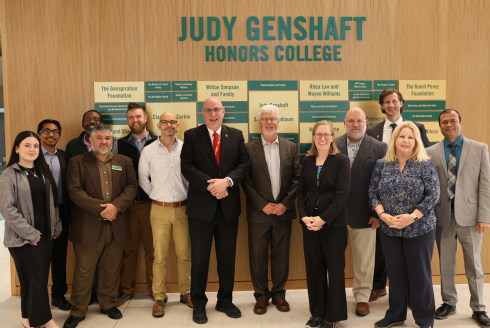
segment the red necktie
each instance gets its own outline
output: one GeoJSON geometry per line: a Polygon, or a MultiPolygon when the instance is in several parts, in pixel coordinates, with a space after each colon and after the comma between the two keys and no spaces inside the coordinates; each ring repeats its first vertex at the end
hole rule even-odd
{"type": "Polygon", "coordinates": [[[213,134],[213,147],[215,154],[218,166],[219,166],[220,158],[220,137],[215,131],[213,134]]]}

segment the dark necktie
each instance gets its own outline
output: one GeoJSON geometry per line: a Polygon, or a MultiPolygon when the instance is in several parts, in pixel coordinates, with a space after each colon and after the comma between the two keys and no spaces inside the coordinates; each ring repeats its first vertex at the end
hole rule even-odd
{"type": "Polygon", "coordinates": [[[396,123],[393,123],[389,125],[392,127],[392,134],[393,132],[397,126],[397,124],[396,123]]]}
{"type": "Polygon", "coordinates": [[[215,154],[218,166],[219,166],[220,158],[220,137],[215,131],[213,134],[213,147],[215,154]]]}
{"type": "Polygon", "coordinates": [[[449,201],[453,199],[455,195],[456,171],[456,159],[455,146],[457,146],[453,143],[448,144],[451,148],[448,161],[448,172],[447,176],[448,180],[447,187],[447,194],[449,198],[449,201]]]}

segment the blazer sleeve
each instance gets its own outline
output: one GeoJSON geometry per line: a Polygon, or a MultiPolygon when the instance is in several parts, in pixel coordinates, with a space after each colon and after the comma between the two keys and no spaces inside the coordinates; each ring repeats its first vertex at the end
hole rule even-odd
{"type": "Polygon", "coordinates": [[[137,194],[138,187],[138,183],[131,159],[126,157],[124,170],[126,173],[126,184],[120,194],[109,203],[114,205],[118,208],[121,213],[124,213],[129,207],[131,205],[137,194]]]}
{"type": "Polygon", "coordinates": [[[343,155],[344,156],[339,156],[338,162],[337,173],[337,182],[335,188],[335,196],[326,210],[320,217],[326,224],[330,226],[331,224],[338,216],[344,208],[350,194],[351,180],[350,164],[349,160],[347,156],[343,155]]]}
{"type": "Polygon", "coordinates": [[[426,148],[430,147],[430,143],[427,136],[425,126],[423,124],[419,123],[419,130],[421,134],[421,138],[424,146],[426,148]]]}
{"type": "Polygon", "coordinates": [[[181,151],[181,172],[185,179],[194,187],[198,189],[203,192],[206,192],[209,185],[207,181],[211,179],[211,177],[197,168],[196,163],[197,158],[195,157],[194,150],[194,143],[195,141],[191,132],[187,130],[184,134],[184,140],[183,147],[181,151]]]}
{"type": "Polygon", "coordinates": [[[297,205],[300,222],[301,224],[302,222],[301,218],[302,219],[303,217],[307,217],[308,215],[306,208],[306,196],[305,175],[305,171],[306,163],[308,160],[306,156],[303,160],[303,164],[301,167],[296,194],[297,198],[297,205]]]}
{"type": "Polygon", "coordinates": [[[292,145],[290,148],[290,152],[293,157],[293,171],[292,182],[289,190],[285,197],[279,202],[289,209],[293,204],[294,206],[294,201],[296,197],[296,190],[297,190],[300,173],[300,165],[299,154],[296,145],[292,145]]]}
{"type": "Polygon", "coordinates": [[[490,169],[489,158],[488,145],[484,144],[482,149],[480,170],[479,179],[479,197],[478,216],[477,221],[479,222],[490,223],[490,169]]]}
{"type": "Polygon", "coordinates": [[[226,175],[231,178],[233,182],[233,187],[238,188],[240,183],[248,174],[250,166],[249,156],[244,143],[243,133],[238,130],[239,134],[239,154],[238,163],[232,171],[226,175]]]}

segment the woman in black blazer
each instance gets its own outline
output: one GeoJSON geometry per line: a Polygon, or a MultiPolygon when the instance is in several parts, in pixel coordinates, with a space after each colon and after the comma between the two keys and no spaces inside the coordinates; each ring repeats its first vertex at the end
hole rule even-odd
{"type": "Polygon", "coordinates": [[[348,157],[340,153],[336,146],[332,124],[328,121],[319,121],[314,125],[312,147],[303,161],[297,192],[298,211],[302,226],[309,301],[310,305],[311,319],[306,323],[307,328],[320,327],[338,327],[339,321],[347,319],[347,311],[344,270],[345,266],[345,251],[348,240],[347,226],[348,222],[346,203],[349,196],[351,183],[350,165],[348,157]]]}

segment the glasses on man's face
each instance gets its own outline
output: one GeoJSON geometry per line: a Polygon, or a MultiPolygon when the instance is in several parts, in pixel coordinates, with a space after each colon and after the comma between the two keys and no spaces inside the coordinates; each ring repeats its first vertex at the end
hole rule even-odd
{"type": "Polygon", "coordinates": [[[162,124],[167,125],[165,124],[176,125],[177,123],[177,121],[175,120],[160,120],[159,122],[162,124]]]}
{"type": "Polygon", "coordinates": [[[325,134],[315,133],[313,136],[315,140],[322,140],[320,139],[325,138],[325,140],[326,140],[330,139],[334,137],[334,134],[325,134]]]}
{"type": "Polygon", "coordinates": [[[274,122],[278,121],[278,118],[276,117],[270,117],[268,118],[260,118],[260,121],[265,122],[269,122],[267,121],[274,122]]]}
{"type": "Polygon", "coordinates": [[[57,129],[51,130],[46,128],[42,130],[39,132],[45,135],[50,135],[52,133],[54,134],[52,135],[59,136],[61,131],[62,130],[57,129]]]}
{"type": "Polygon", "coordinates": [[[93,118],[88,117],[86,118],[85,118],[82,120],[86,123],[93,121],[96,123],[100,122],[100,118],[96,117],[91,117],[93,118]]]}
{"type": "Polygon", "coordinates": [[[441,122],[441,125],[446,125],[450,123],[451,125],[455,125],[455,124],[459,123],[459,121],[455,119],[453,119],[448,121],[446,120],[441,122]]]}
{"type": "Polygon", "coordinates": [[[211,112],[217,113],[222,109],[224,108],[216,107],[215,108],[211,108],[203,109],[203,113],[204,112],[207,114],[213,113],[211,112]]]}

